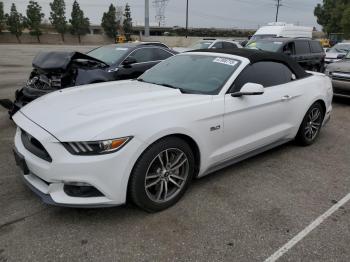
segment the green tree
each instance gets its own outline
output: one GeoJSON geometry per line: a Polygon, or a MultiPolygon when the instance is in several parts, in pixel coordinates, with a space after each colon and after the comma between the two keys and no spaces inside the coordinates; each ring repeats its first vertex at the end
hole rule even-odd
{"type": "Polygon", "coordinates": [[[30,34],[37,37],[38,42],[40,43],[40,36],[42,33],[40,26],[41,26],[41,22],[45,14],[41,13],[42,7],[36,2],[32,0],[30,0],[28,5],[27,8],[27,17],[26,22],[28,27],[30,31],[30,34]]]}
{"type": "Polygon", "coordinates": [[[0,1],[0,34],[5,28],[5,17],[4,10],[4,6],[2,1],[0,1]]]}
{"type": "Polygon", "coordinates": [[[124,14],[123,29],[127,37],[127,40],[130,40],[130,36],[132,32],[132,23],[131,12],[129,4],[127,3],[125,7],[124,14]]]}
{"type": "Polygon", "coordinates": [[[80,8],[79,3],[75,0],[74,0],[72,9],[70,22],[71,26],[71,34],[79,36],[78,37],[79,43],[81,43],[81,36],[87,34],[89,31],[89,25],[90,25],[88,17],[84,17],[84,13],[80,8]]]}
{"type": "Polygon", "coordinates": [[[323,31],[327,33],[327,34],[332,33],[336,33],[343,32],[344,28],[340,22],[341,21],[342,21],[344,15],[344,11],[350,6],[350,0],[323,0],[323,4],[319,4],[315,7],[314,14],[317,18],[317,22],[323,27],[323,31]]]}
{"type": "Polygon", "coordinates": [[[116,14],[116,7],[112,4],[110,4],[108,12],[103,13],[102,21],[101,25],[103,28],[108,37],[115,39],[118,33],[119,21],[117,21],[116,14]]]}
{"type": "Polygon", "coordinates": [[[25,27],[25,19],[22,14],[18,12],[14,3],[12,3],[10,11],[10,14],[7,14],[7,24],[10,32],[15,35],[19,43],[21,42],[20,39],[21,34],[22,36],[22,32],[25,27]]]}
{"type": "Polygon", "coordinates": [[[67,29],[67,23],[65,13],[65,4],[64,0],[53,0],[53,1],[50,5],[51,10],[50,14],[50,18],[49,18],[51,23],[59,34],[61,34],[62,41],[64,42],[64,34],[66,33],[67,29]]]}
{"type": "Polygon", "coordinates": [[[341,27],[342,25],[343,31],[344,33],[346,38],[350,37],[350,5],[348,5],[346,9],[344,11],[341,22],[341,27]]]}

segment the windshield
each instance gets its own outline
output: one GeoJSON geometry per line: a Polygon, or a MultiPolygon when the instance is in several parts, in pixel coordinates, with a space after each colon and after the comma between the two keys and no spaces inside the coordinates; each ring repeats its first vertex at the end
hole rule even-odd
{"type": "Polygon", "coordinates": [[[138,80],[141,81],[165,86],[172,88],[180,89],[180,91],[184,93],[207,94],[218,94],[223,86],[229,78],[236,70],[240,63],[238,60],[213,56],[187,54],[185,55],[179,55],[168,59],[160,63],[143,74],[138,80]]]}
{"type": "Polygon", "coordinates": [[[350,44],[337,44],[331,48],[326,52],[330,53],[348,53],[350,50],[350,44]]]}
{"type": "Polygon", "coordinates": [[[214,41],[200,41],[196,43],[190,47],[191,50],[204,49],[208,49],[209,47],[213,42],[214,41]]]}
{"type": "Polygon", "coordinates": [[[279,41],[255,41],[248,43],[245,48],[252,49],[265,50],[263,51],[277,52],[283,44],[283,42],[279,41]]]}
{"type": "Polygon", "coordinates": [[[256,40],[270,38],[277,37],[277,35],[273,34],[266,34],[262,35],[253,35],[250,40],[256,40]]]}
{"type": "Polygon", "coordinates": [[[104,62],[109,65],[115,64],[117,62],[126,54],[129,49],[128,47],[117,45],[106,45],[108,46],[104,46],[94,49],[86,54],[90,56],[100,60],[104,62]]]}

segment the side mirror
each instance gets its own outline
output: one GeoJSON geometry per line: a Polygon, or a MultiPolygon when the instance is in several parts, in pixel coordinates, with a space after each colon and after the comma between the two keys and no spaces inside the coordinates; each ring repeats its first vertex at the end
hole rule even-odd
{"type": "Polygon", "coordinates": [[[238,97],[250,95],[262,95],[264,92],[264,88],[262,85],[254,83],[246,83],[241,89],[239,92],[232,93],[231,96],[234,97],[238,97]]]}
{"type": "Polygon", "coordinates": [[[130,56],[128,57],[123,61],[122,65],[126,66],[130,66],[129,65],[137,63],[137,61],[134,57],[130,56]]]}
{"type": "Polygon", "coordinates": [[[284,50],[284,54],[288,56],[291,56],[292,54],[293,53],[289,50],[285,51],[284,50]]]}

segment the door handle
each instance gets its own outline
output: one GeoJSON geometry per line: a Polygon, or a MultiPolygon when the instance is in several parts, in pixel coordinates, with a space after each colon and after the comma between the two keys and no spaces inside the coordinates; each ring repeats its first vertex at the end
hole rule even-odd
{"type": "Polygon", "coordinates": [[[287,101],[293,98],[291,97],[293,96],[288,95],[286,95],[282,97],[281,100],[283,101],[287,101]]]}

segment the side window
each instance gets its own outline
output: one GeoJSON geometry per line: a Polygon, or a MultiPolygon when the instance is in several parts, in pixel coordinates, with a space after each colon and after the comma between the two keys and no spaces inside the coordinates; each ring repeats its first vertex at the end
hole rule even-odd
{"type": "Polygon", "coordinates": [[[172,56],[172,54],[162,49],[154,49],[154,54],[155,52],[154,59],[155,61],[162,60],[164,60],[172,56]]]}
{"type": "Polygon", "coordinates": [[[258,62],[254,64],[249,66],[238,76],[233,85],[231,92],[237,92],[247,83],[255,83],[263,85],[265,88],[278,85],[284,84],[293,81],[293,72],[285,65],[281,63],[273,62],[258,62]]]}
{"type": "Polygon", "coordinates": [[[283,48],[283,53],[284,53],[288,55],[294,55],[295,53],[295,46],[293,42],[289,42],[291,43],[287,43],[283,48]]]}
{"type": "Polygon", "coordinates": [[[305,54],[311,53],[310,52],[310,47],[309,42],[305,40],[306,41],[301,40],[299,41],[295,41],[295,47],[296,55],[305,54]]]}
{"type": "Polygon", "coordinates": [[[154,55],[153,48],[141,48],[132,53],[131,56],[135,58],[138,64],[139,63],[151,61],[154,61],[153,56],[154,58],[154,55]]]}
{"type": "Polygon", "coordinates": [[[223,48],[226,49],[233,49],[238,48],[236,44],[227,42],[223,42],[223,48]]]}
{"type": "Polygon", "coordinates": [[[320,43],[321,42],[315,41],[310,41],[310,44],[312,53],[322,53],[324,52],[322,47],[320,43]]]}
{"type": "Polygon", "coordinates": [[[223,47],[223,42],[217,42],[210,48],[222,49],[223,47]]]}

